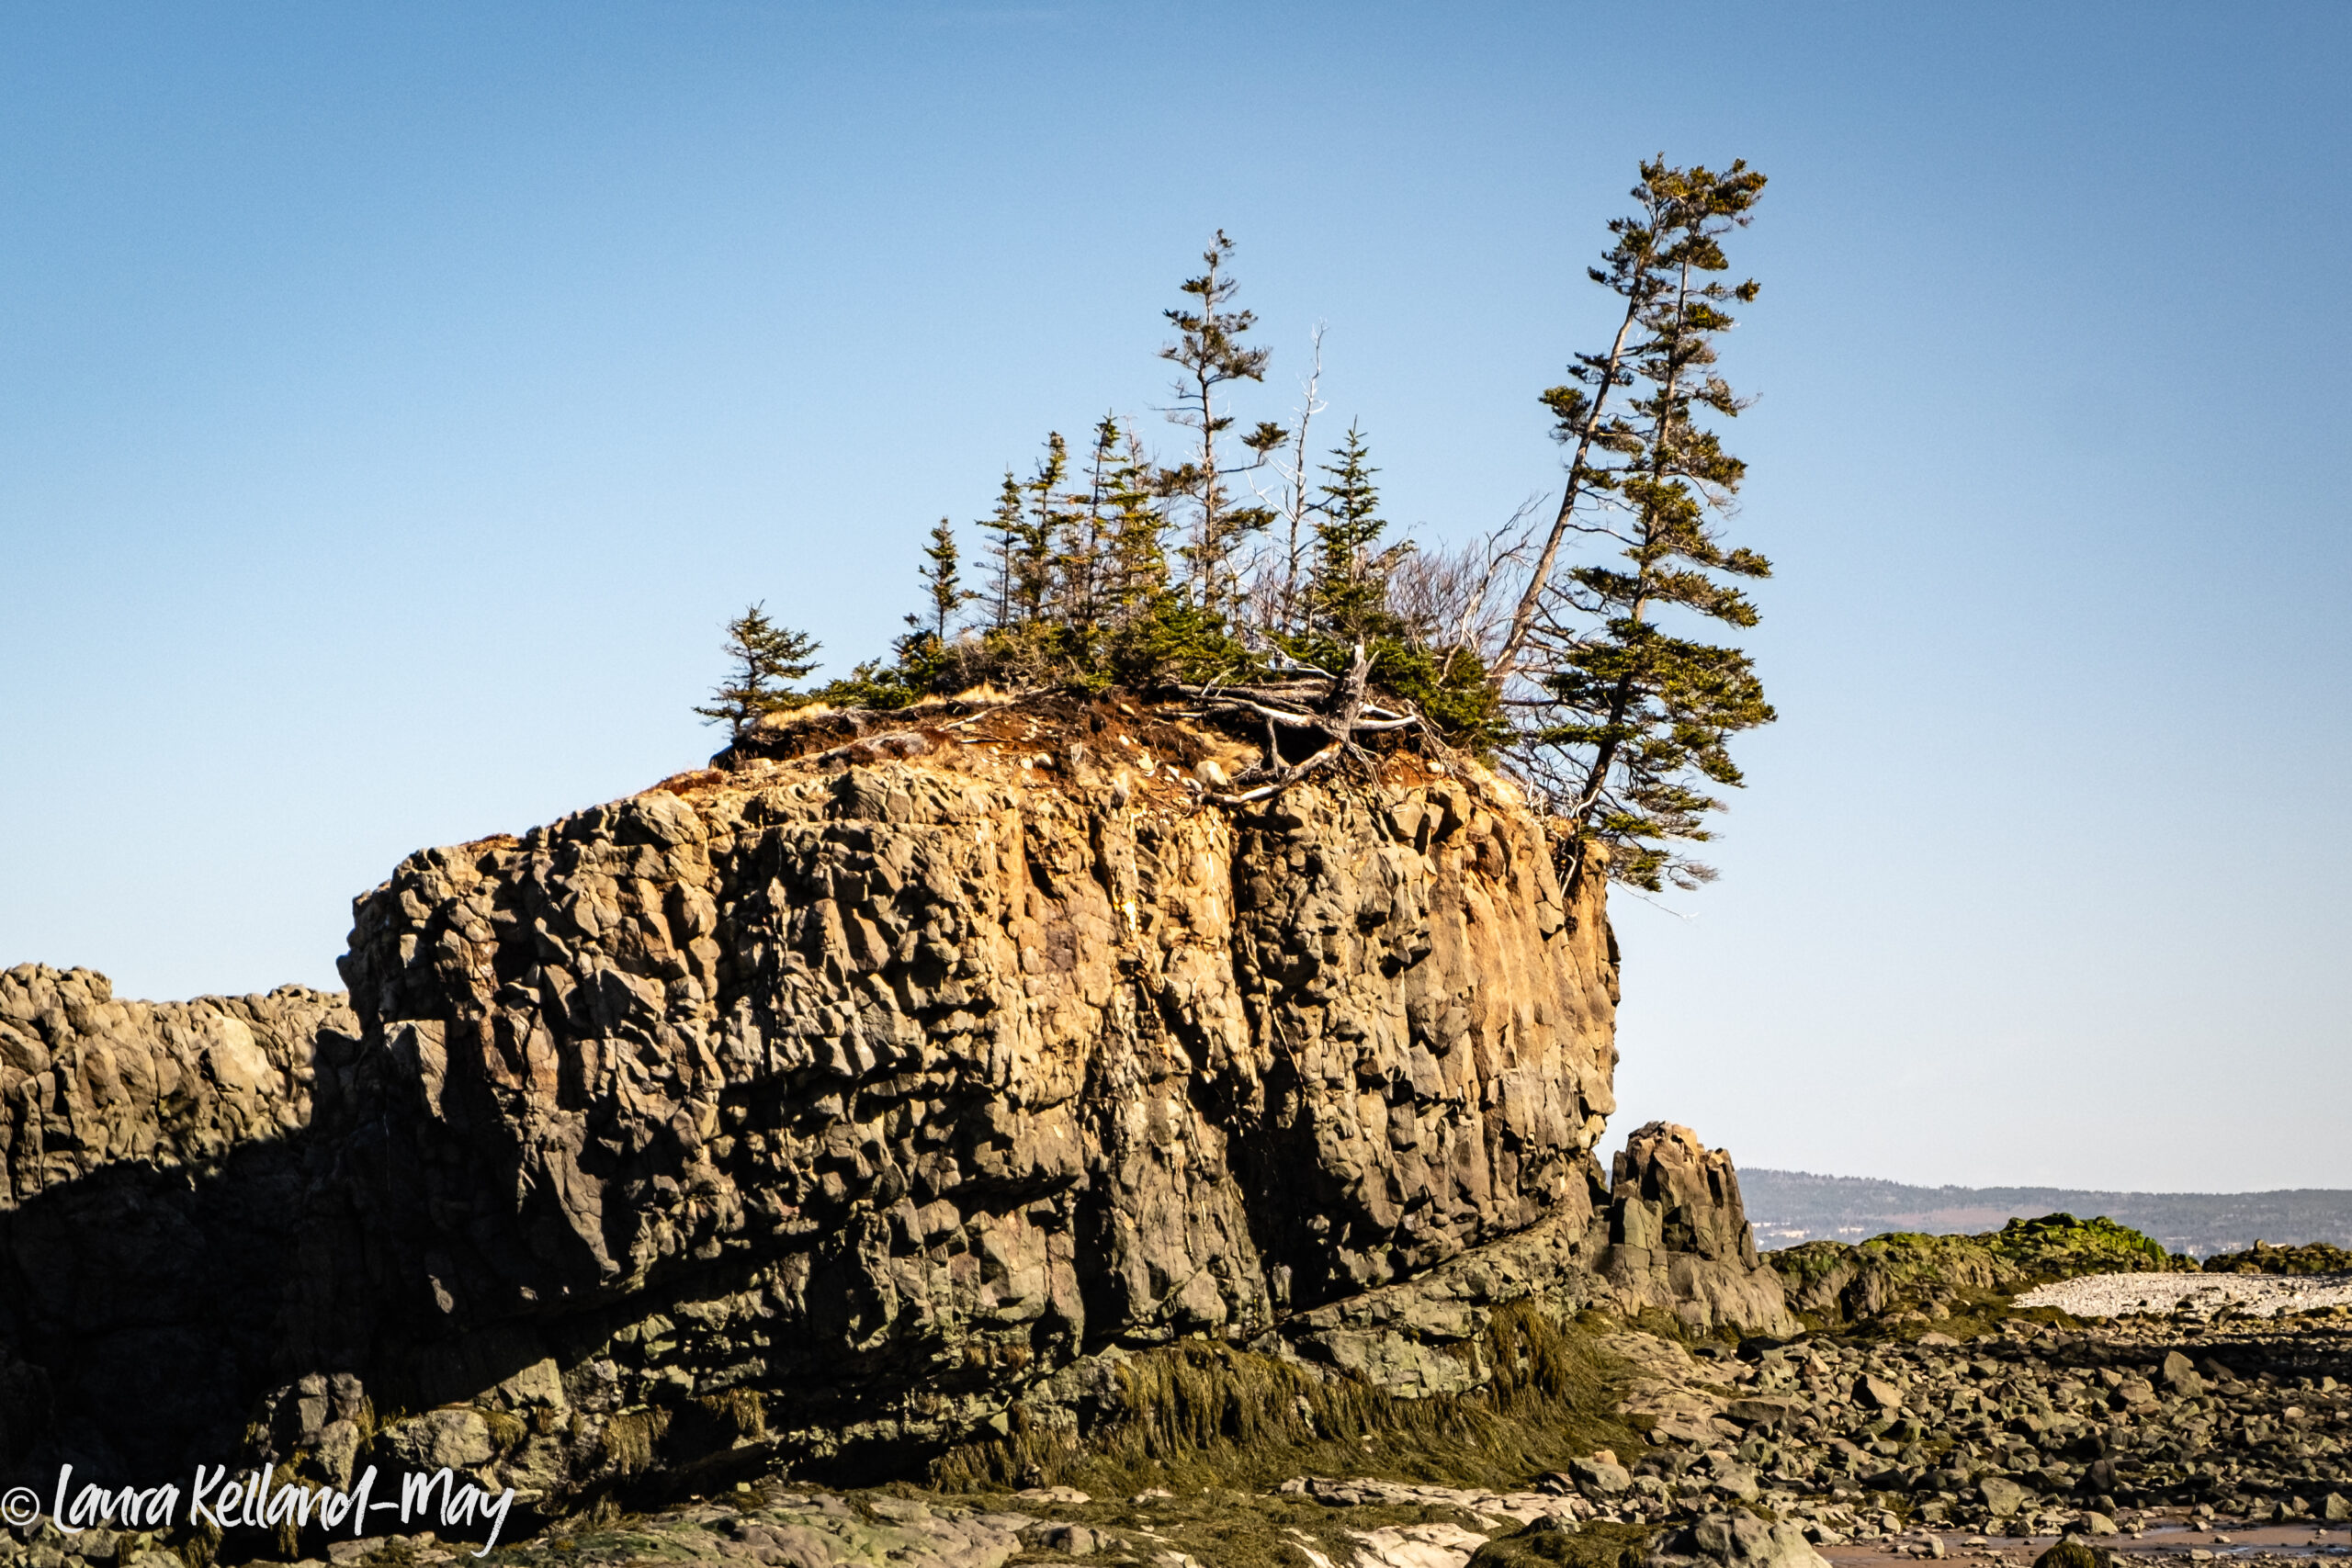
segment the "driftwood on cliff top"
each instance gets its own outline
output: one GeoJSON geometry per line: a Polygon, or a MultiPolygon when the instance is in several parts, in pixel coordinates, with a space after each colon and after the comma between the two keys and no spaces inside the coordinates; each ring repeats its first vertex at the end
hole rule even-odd
{"type": "Polygon", "coordinates": [[[1366,758],[1357,736],[1413,728],[1437,739],[1424,718],[1408,705],[1399,711],[1371,703],[1368,693],[1369,660],[1362,642],[1357,642],[1345,674],[1335,675],[1310,666],[1292,666],[1302,678],[1269,683],[1178,687],[1205,715],[1259,717],[1266,727],[1266,761],[1234,782],[1248,786],[1229,793],[1209,793],[1205,797],[1228,807],[1269,799],[1324,766],[1348,757],[1366,758]],[[1286,728],[1321,735],[1327,742],[1307,757],[1293,764],[1283,762],[1279,732],[1286,728]]]}

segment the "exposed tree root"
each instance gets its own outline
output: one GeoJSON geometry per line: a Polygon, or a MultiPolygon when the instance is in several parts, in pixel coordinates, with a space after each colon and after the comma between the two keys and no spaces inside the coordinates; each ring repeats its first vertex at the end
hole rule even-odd
{"type": "Polygon", "coordinates": [[[1240,787],[1227,793],[1204,792],[1204,800],[1232,807],[1270,799],[1317,771],[1344,761],[1356,761],[1370,773],[1373,760],[1356,739],[1360,736],[1417,728],[1434,742],[1439,738],[1421,715],[1408,706],[1398,712],[1368,701],[1369,660],[1360,641],[1343,675],[1298,666],[1302,679],[1244,686],[1214,685],[1179,688],[1204,715],[1257,717],[1266,725],[1266,760],[1234,781],[1240,787]],[[1283,762],[1278,732],[1284,729],[1319,733],[1328,743],[1295,764],[1283,762]]]}

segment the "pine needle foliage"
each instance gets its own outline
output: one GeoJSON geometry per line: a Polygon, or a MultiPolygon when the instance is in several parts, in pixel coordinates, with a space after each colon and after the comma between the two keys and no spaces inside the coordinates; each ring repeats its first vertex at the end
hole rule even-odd
{"type": "Polygon", "coordinates": [[[1321,500],[1314,530],[1315,550],[1305,597],[1309,624],[1313,631],[1349,641],[1403,634],[1408,628],[1388,605],[1388,579],[1400,558],[1414,547],[1408,540],[1378,551],[1374,547],[1388,525],[1379,515],[1379,494],[1372,480],[1378,471],[1369,464],[1369,447],[1360,426],[1351,424],[1341,446],[1330,453],[1337,461],[1321,468],[1330,479],[1320,487],[1321,500]]]}
{"type": "Polygon", "coordinates": [[[1243,504],[1232,492],[1230,480],[1262,465],[1270,452],[1282,445],[1289,433],[1274,423],[1261,423],[1240,439],[1253,457],[1247,465],[1227,463],[1226,439],[1236,419],[1219,396],[1235,381],[1262,382],[1271,350],[1242,344],[1257,321],[1252,311],[1230,308],[1239,284],[1227,268],[1236,245],[1220,229],[1204,254],[1204,270],[1180,286],[1191,303],[1163,312],[1180,335],[1160,355],[1181,368],[1170,420],[1192,432],[1197,443],[1195,453],[1160,475],[1162,492],[1181,507],[1190,528],[1185,551],[1193,602],[1203,609],[1228,613],[1241,596],[1236,557],[1245,536],[1271,525],[1276,514],[1263,504],[1243,504]]]}
{"type": "Polygon", "coordinates": [[[927,601],[924,611],[906,616],[907,625],[944,644],[964,605],[978,595],[963,587],[960,570],[960,553],[949,518],[942,517],[930,534],[930,542],[922,551],[926,563],[918,572],[927,601]]]}

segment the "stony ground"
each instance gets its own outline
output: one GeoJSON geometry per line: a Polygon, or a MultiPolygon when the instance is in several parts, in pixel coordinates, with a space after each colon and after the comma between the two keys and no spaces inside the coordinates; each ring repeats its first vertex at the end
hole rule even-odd
{"type": "Polygon", "coordinates": [[[2113,1317],[2134,1313],[2184,1311],[2208,1318],[2224,1310],[2248,1316],[2267,1317],[2352,1305],[2352,1276],[2339,1274],[2297,1277],[2222,1274],[2134,1273],[2088,1276],[2046,1285],[2016,1298],[2018,1307],[2052,1307],[2078,1317],[2113,1317]]]}
{"type": "MultiPolygon", "coordinates": [[[[513,1568],[582,1568],[731,1561],[800,1568],[856,1564],[987,1568],[1079,1561],[1193,1568],[1488,1568],[1551,1561],[1601,1568],[1708,1560],[1695,1520],[1749,1520],[1758,1545],[1712,1554],[1733,1568],[1870,1568],[1902,1558],[2027,1564],[2061,1534],[2077,1534],[2132,1562],[2307,1561],[2352,1552],[2352,1312],[2285,1318],[2230,1312],[2079,1320],[2046,1313],[1904,1338],[1811,1337],[1781,1346],[1686,1345],[1631,1329],[1607,1336],[1628,1371],[1616,1393],[1642,1446],[1589,1456],[1516,1492],[1454,1488],[1400,1476],[1296,1477],[1271,1489],[1153,1488],[1102,1497],[1059,1486],[1001,1495],[943,1495],[902,1487],[838,1494],[771,1480],[652,1512],[582,1519],[500,1547],[493,1559],[513,1568]]],[[[470,1548],[422,1537],[337,1547],[334,1559],[399,1568],[469,1561],[470,1548]]],[[[81,1561],[176,1568],[138,1537],[70,1542],[81,1561]]],[[[79,1568],[50,1533],[6,1554],[31,1568],[79,1568]]]]}

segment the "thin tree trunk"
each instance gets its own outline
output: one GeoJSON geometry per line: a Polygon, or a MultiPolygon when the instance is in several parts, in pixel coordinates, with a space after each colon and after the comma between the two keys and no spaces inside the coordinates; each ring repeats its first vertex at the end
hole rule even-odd
{"type": "MultiPolygon", "coordinates": [[[[1581,836],[1591,826],[1615,753],[1621,747],[1613,732],[1601,740],[1573,814],[1581,836]]],[[[1665,471],[1673,427],[1673,401],[1679,384],[1680,361],[1673,361],[1659,394],[1657,421],[1652,436],[1649,467],[1653,481],[1665,471]]],[[[1621,677],[1612,694],[1606,728],[1612,732],[1622,726],[1634,689],[1632,671],[1621,677]]],[[[1679,349],[1684,337],[1690,275],[1687,264],[1679,276],[1674,320],[1673,352],[1679,349]]],[[[1634,596],[1629,607],[1629,619],[1637,626],[1642,623],[1652,570],[1650,563],[1639,562],[1634,596]]],[[[1644,545],[1649,544],[1651,524],[1645,520],[1642,537],[1644,545]]],[[[1577,863],[1581,866],[1582,855],[1579,848],[1577,863]]]]}
{"type": "Polygon", "coordinates": [[[1638,290],[1628,299],[1628,308],[1613,341],[1603,377],[1581,428],[1563,498],[1540,556],[1489,672],[1490,682],[1498,689],[1514,671],[1519,654],[1532,630],[1544,592],[1580,494],[1579,480],[1608,393],[1613,389],[1628,335],[1635,321],[1640,303],[1638,290]]]}

